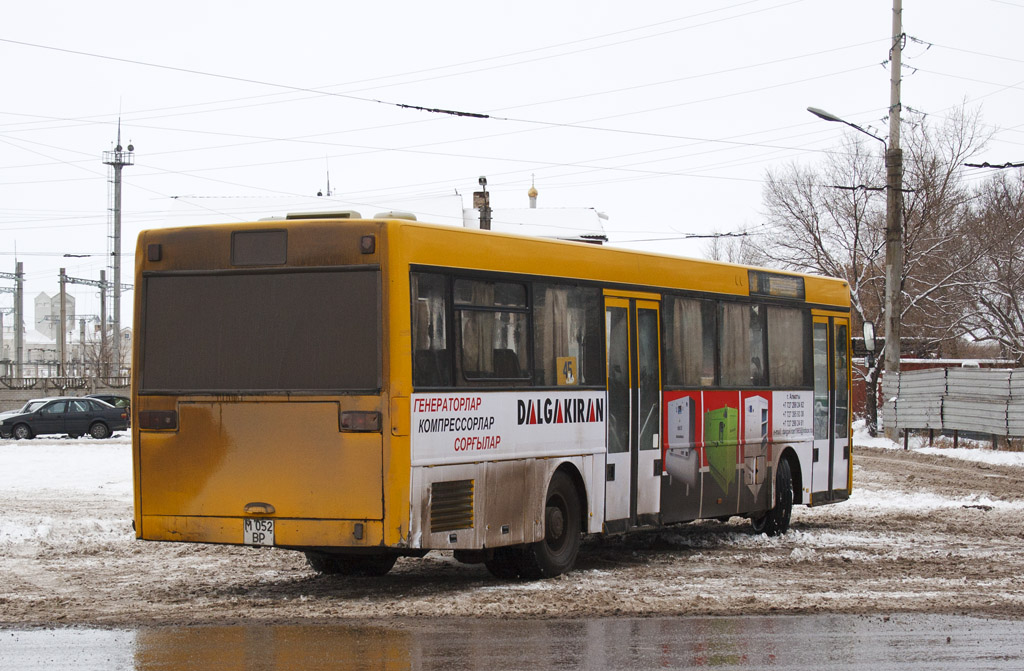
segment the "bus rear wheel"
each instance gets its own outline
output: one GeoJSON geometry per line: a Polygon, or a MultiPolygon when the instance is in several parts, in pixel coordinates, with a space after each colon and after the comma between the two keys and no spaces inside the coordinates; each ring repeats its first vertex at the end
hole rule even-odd
{"type": "Polygon", "coordinates": [[[528,546],[523,553],[519,576],[526,579],[550,578],[571,570],[575,563],[581,542],[582,514],[578,492],[572,479],[564,471],[557,471],[552,477],[545,500],[544,523],[545,538],[528,546]]]}
{"type": "Polygon", "coordinates": [[[524,564],[524,550],[522,546],[495,548],[492,556],[484,561],[485,566],[494,577],[505,580],[514,580],[520,578],[524,564]]]}
{"type": "Polygon", "coordinates": [[[770,510],[758,517],[751,517],[752,530],[758,534],[763,533],[769,536],[781,535],[788,530],[790,523],[794,498],[791,469],[787,459],[783,458],[779,460],[776,472],[776,499],[775,504],[770,510]]]}
{"type": "Polygon", "coordinates": [[[305,554],[308,564],[318,573],[329,575],[360,576],[365,577],[377,577],[386,575],[393,567],[397,560],[397,555],[389,554],[349,554],[314,551],[307,551],[305,554]]]}

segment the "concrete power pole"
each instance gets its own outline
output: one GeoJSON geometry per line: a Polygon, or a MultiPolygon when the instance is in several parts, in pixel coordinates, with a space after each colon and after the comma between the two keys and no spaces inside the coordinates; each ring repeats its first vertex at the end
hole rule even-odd
{"type": "Polygon", "coordinates": [[[58,346],[58,376],[66,376],[67,348],[66,326],[67,320],[67,314],[66,303],[67,299],[66,284],[66,275],[65,268],[60,268],[59,277],[59,317],[58,338],[57,342],[58,346]]]}
{"type": "MultiPolygon", "coordinates": [[[[891,59],[891,81],[889,119],[890,124],[888,149],[885,158],[887,181],[886,241],[885,320],[885,357],[884,366],[885,376],[891,381],[899,374],[901,351],[900,332],[902,312],[903,234],[903,183],[902,151],[900,147],[901,98],[901,55],[903,39],[902,28],[902,0],[893,0],[891,59]]],[[[885,436],[893,441],[898,438],[898,433],[892,421],[885,421],[885,436]]]]}
{"type": "Polygon", "coordinates": [[[114,152],[103,152],[103,163],[111,166],[113,191],[110,210],[112,214],[111,230],[109,234],[110,252],[113,268],[113,343],[112,356],[115,366],[114,375],[120,375],[121,360],[120,351],[121,299],[121,177],[123,167],[134,165],[133,145],[129,144],[126,151],[122,148],[120,134],[120,123],[119,121],[117,142],[114,152]]]}

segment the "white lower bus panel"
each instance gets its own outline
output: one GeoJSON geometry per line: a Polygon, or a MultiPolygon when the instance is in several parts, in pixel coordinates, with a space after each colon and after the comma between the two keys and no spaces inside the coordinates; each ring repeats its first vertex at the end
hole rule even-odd
{"type": "Polygon", "coordinates": [[[412,468],[411,499],[410,548],[466,550],[498,547],[536,542],[544,537],[544,507],[548,486],[555,471],[563,466],[578,475],[585,530],[589,533],[600,532],[603,517],[604,497],[603,479],[603,458],[588,455],[568,458],[522,459],[416,467],[412,468]]]}

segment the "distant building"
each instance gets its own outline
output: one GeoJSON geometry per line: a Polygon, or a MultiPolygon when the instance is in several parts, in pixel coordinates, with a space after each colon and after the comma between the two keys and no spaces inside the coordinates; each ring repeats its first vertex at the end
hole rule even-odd
{"type": "MultiPolygon", "coordinates": [[[[60,293],[52,296],[42,292],[35,299],[35,330],[56,341],[59,333],[57,324],[59,323],[61,310],[60,303],[60,293]]],[[[75,297],[69,294],[65,294],[65,334],[74,331],[75,321],[75,297]]]]}

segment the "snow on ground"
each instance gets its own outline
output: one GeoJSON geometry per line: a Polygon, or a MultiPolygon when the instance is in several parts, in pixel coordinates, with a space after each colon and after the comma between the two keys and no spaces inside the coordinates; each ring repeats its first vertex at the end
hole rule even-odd
{"type": "MultiPolygon", "coordinates": [[[[910,445],[912,450],[919,453],[935,455],[967,461],[996,465],[1024,467],[1024,452],[1015,452],[1000,450],[993,450],[985,443],[979,443],[977,447],[965,447],[949,448],[921,446],[921,439],[911,438],[910,445]]],[[[884,437],[879,428],[879,435],[873,438],[869,436],[863,422],[855,422],[854,427],[854,446],[884,449],[904,449],[903,444],[891,441],[884,437]]],[[[964,443],[969,441],[960,441],[964,443]]]]}
{"type": "Polygon", "coordinates": [[[0,439],[0,490],[11,493],[45,490],[63,490],[95,492],[99,489],[109,496],[131,501],[133,489],[130,435],[118,433],[109,439],[99,441],[87,438],[76,439],[53,437],[20,441],[0,439]]]}

